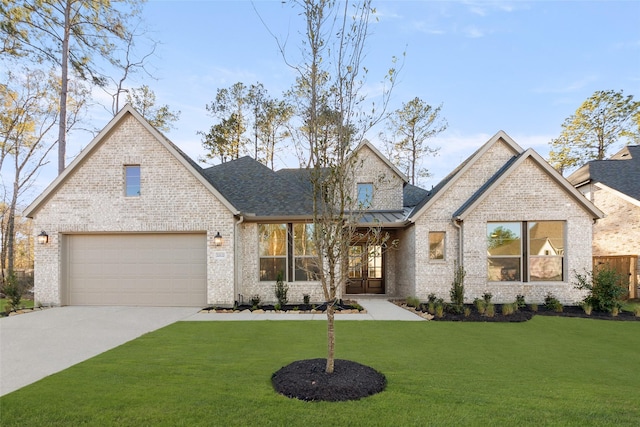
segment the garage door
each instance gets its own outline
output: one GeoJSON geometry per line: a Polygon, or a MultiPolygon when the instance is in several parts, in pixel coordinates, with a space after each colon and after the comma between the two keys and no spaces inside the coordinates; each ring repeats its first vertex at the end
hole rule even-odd
{"type": "Polygon", "coordinates": [[[69,305],[124,305],[147,306],[203,306],[206,302],[206,234],[118,234],[116,235],[66,235],[65,244],[66,266],[67,300],[69,305]]]}

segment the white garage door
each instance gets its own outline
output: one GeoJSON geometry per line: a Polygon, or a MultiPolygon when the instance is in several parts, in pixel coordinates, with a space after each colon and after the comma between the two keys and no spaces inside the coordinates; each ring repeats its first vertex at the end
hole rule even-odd
{"type": "Polygon", "coordinates": [[[116,235],[67,235],[65,244],[66,266],[67,300],[69,305],[123,305],[146,306],[202,306],[206,304],[206,234],[118,234],[116,235]]]}

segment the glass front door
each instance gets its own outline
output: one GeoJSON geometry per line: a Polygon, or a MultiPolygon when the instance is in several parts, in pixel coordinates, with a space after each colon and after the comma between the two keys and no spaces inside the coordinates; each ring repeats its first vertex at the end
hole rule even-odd
{"type": "Polygon", "coordinates": [[[381,294],[385,293],[384,286],[383,254],[381,245],[368,245],[365,243],[354,243],[349,248],[348,271],[348,280],[346,294],[381,294]]]}

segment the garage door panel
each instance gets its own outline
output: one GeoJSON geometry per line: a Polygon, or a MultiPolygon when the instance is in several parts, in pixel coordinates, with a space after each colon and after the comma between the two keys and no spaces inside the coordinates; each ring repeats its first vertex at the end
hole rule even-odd
{"type": "Polygon", "coordinates": [[[200,306],[206,304],[206,236],[202,234],[119,234],[115,235],[75,235],[67,236],[67,253],[68,273],[67,286],[69,305],[137,305],[160,306],[200,306]]]}

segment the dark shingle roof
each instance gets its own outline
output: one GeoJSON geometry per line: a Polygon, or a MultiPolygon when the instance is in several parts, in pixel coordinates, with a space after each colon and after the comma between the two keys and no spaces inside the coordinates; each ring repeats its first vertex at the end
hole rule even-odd
{"type": "Polygon", "coordinates": [[[640,200],[640,145],[631,145],[624,148],[609,159],[605,160],[598,160],[590,161],[572,174],[567,178],[575,187],[588,181],[595,182],[599,182],[624,194],[637,200],[640,200]]]}
{"type": "Polygon", "coordinates": [[[280,175],[248,156],[202,170],[204,175],[227,200],[243,212],[253,214],[257,216],[285,216],[308,215],[312,209],[308,193],[293,180],[280,175]]]}

